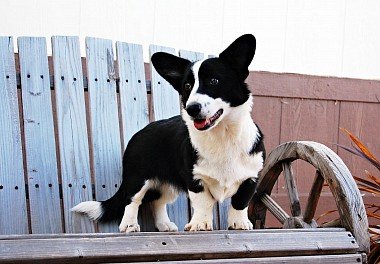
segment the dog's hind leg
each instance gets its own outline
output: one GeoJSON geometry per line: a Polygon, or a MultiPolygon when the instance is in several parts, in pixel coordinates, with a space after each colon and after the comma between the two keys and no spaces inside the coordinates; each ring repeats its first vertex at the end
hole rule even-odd
{"type": "Polygon", "coordinates": [[[138,216],[138,211],[144,197],[148,190],[152,188],[153,187],[153,183],[149,180],[147,180],[142,187],[136,194],[132,196],[131,201],[128,205],[125,206],[124,214],[120,224],[119,227],[120,232],[127,232],[125,233],[134,232],[138,232],[140,231],[140,227],[137,220],[138,216]]]}
{"type": "Polygon", "coordinates": [[[167,184],[164,184],[160,186],[160,191],[161,195],[159,199],[155,200],[152,202],[154,218],[155,218],[155,225],[158,230],[162,232],[171,232],[178,231],[178,228],[175,223],[171,222],[167,213],[167,210],[166,205],[169,203],[173,203],[176,199],[178,196],[178,192],[174,188],[167,184]]]}

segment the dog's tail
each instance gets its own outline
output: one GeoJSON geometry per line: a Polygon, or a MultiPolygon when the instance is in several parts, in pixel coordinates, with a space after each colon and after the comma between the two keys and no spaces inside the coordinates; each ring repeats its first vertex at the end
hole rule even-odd
{"type": "Polygon", "coordinates": [[[109,222],[119,220],[123,217],[124,209],[127,204],[128,200],[125,193],[125,181],[123,180],[122,184],[114,196],[113,196],[107,200],[99,202],[100,201],[88,201],[80,203],[71,209],[72,213],[73,212],[84,214],[88,216],[90,220],[101,222],[109,222]]]}

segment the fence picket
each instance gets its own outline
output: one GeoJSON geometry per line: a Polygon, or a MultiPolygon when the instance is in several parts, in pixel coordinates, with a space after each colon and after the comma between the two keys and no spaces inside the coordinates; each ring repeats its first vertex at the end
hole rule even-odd
{"type": "Polygon", "coordinates": [[[18,43],[22,89],[22,95],[24,122],[26,159],[27,163],[27,172],[29,187],[29,195],[31,218],[32,233],[58,233],[62,232],[62,226],[57,167],[56,154],[50,85],[46,44],[45,38],[37,37],[19,37],[18,43]]]}
{"type": "Polygon", "coordinates": [[[57,120],[59,143],[60,163],[62,182],[63,205],[64,209],[65,229],[66,233],[72,233],[95,232],[94,225],[86,217],[70,212],[70,208],[83,201],[92,200],[92,191],[90,171],[86,118],[82,68],[78,37],[68,37],[54,36],[52,40],[54,71],[54,80],[57,115],[57,120]]]}
{"type": "MultiPolygon", "coordinates": [[[[143,56],[143,50],[141,45],[133,44],[122,42],[116,42],[116,59],[119,72],[119,87],[120,101],[121,117],[123,140],[123,149],[125,149],[131,137],[138,131],[144,127],[149,123],[149,115],[147,97],[144,65],[143,56]]],[[[155,231],[155,228],[152,213],[149,204],[144,204],[140,206],[139,213],[139,221],[142,231],[155,231]]]]}
{"type": "MultiPolygon", "coordinates": [[[[114,195],[120,185],[121,179],[121,142],[119,124],[118,109],[116,91],[116,73],[115,71],[113,49],[111,40],[86,37],[87,72],[88,78],[89,103],[91,122],[91,141],[93,152],[92,152],[94,164],[95,188],[96,199],[100,201],[105,200],[114,195]]],[[[98,229],[102,232],[118,232],[118,227],[114,222],[107,224],[100,224],[98,229]]]]}
{"type": "Polygon", "coordinates": [[[0,206],[1,210],[0,217],[0,234],[23,234],[29,232],[28,227],[27,210],[26,206],[25,187],[23,164],[23,156],[22,151],[18,102],[17,95],[16,76],[13,41],[13,37],[0,37],[0,92],[2,95],[0,98],[0,124],[1,128],[0,139],[0,206]]]}

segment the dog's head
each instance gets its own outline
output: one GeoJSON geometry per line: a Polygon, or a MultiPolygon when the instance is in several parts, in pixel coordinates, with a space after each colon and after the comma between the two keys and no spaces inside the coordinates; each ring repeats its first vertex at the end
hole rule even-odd
{"type": "Polygon", "coordinates": [[[186,118],[192,120],[196,129],[201,130],[207,130],[213,127],[223,120],[234,108],[242,105],[249,99],[250,93],[244,81],[249,74],[248,67],[254,57],[256,45],[256,41],[253,35],[248,34],[240,37],[236,40],[216,58],[211,58],[193,63],[188,60],[166,53],[160,52],[153,54],[151,60],[157,72],[175,88],[179,92],[185,111],[186,118]]]}

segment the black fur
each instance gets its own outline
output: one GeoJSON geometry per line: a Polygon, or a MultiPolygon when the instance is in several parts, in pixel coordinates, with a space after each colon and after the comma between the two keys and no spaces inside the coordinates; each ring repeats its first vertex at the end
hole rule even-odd
{"type": "Polygon", "coordinates": [[[242,183],[237,191],[231,198],[231,204],[234,209],[238,210],[242,210],[247,207],[253,196],[256,188],[256,183],[253,179],[249,178],[242,183]]]}

